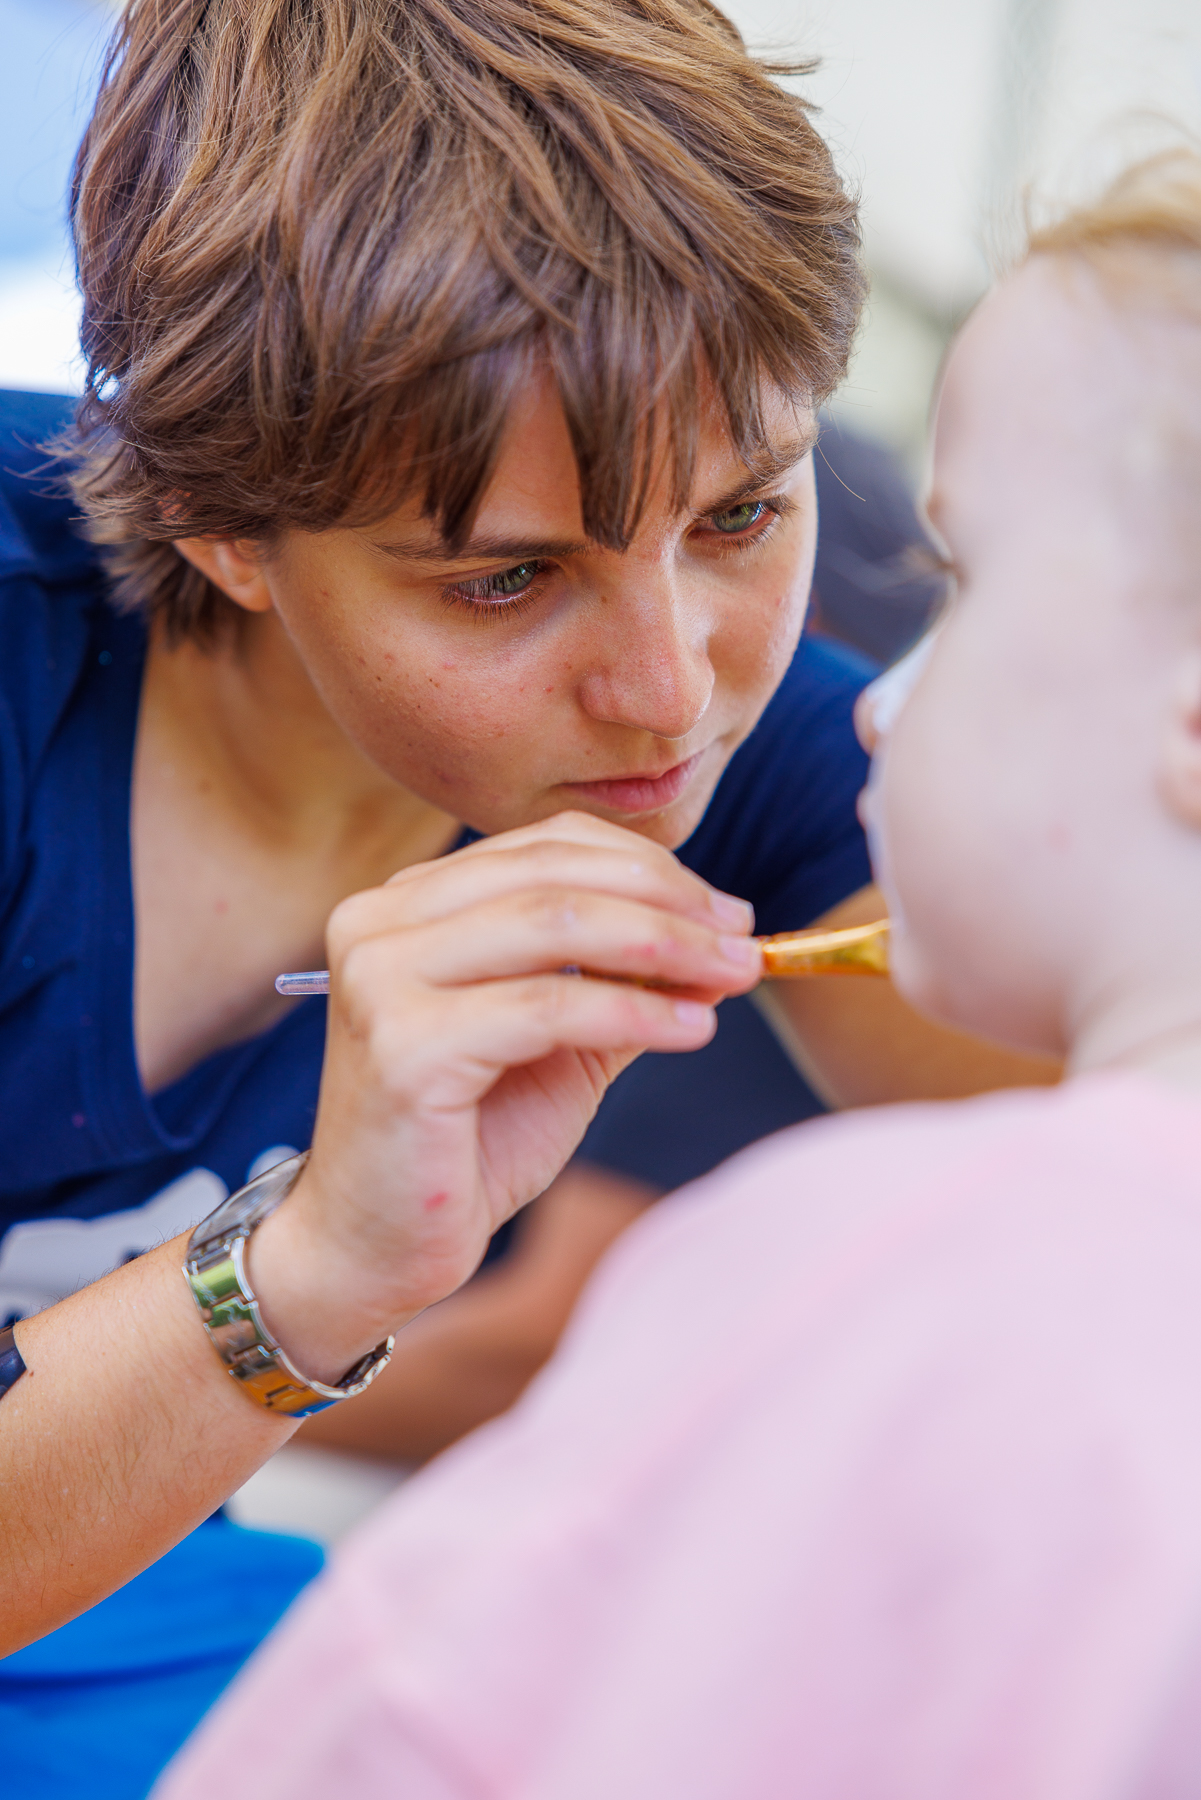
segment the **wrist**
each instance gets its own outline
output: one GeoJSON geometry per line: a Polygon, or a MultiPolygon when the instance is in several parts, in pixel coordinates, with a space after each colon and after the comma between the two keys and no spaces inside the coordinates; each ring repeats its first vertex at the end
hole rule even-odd
{"type": "Polygon", "coordinates": [[[378,1278],[325,1233],[315,1234],[306,1211],[290,1198],[257,1227],[247,1247],[247,1268],[263,1321],[291,1361],[311,1379],[332,1385],[384,1338],[403,1328],[420,1308],[400,1313],[379,1290],[378,1278]]]}

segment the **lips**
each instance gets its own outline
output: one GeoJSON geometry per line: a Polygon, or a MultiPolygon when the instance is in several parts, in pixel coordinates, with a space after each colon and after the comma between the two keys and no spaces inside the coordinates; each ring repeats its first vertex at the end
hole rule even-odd
{"type": "Polygon", "coordinates": [[[702,753],[698,753],[657,775],[633,775],[604,780],[563,784],[574,793],[609,810],[630,814],[652,812],[670,806],[686,788],[700,761],[702,753]]]}

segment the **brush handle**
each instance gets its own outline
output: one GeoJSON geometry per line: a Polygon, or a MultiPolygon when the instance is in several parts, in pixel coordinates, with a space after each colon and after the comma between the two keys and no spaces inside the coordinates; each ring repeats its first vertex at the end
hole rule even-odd
{"type": "Polygon", "coordinates": [[[292,996],[329,994],[329,972],[325,970],[279,974],[274,983],[276,991],[282,995],[292,996]]]}

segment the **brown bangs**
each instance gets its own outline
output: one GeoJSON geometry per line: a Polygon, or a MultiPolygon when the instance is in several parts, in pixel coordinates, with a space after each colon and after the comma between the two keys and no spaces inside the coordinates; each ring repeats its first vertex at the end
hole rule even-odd
{"type": "Polygon", "coordinates": [[[228,603],[170,547],[172,537],[273,538],[284,531],[376,522],[414,491],[451,546],[465,539],[495,464],[513,397],[539,362],[554,370],[577,459],[585,530],[601,545],[625,546],[647,496],[651,444],[665,433],[681,502],[690,488],[703,366],[711,373],[736,448],[752,468],[765,448],[760,396],[767,382],[798,404],[817,404],[841,378],[863,294],[855,211],[801,102],[747,54],[727,21],[702,0],[135,0],[123,13],[76,168],[73,211],[89,368],[73,482],[94,536],[110,546],[121,598],[163,613],[173,633],[210,633],[228,603]]]}

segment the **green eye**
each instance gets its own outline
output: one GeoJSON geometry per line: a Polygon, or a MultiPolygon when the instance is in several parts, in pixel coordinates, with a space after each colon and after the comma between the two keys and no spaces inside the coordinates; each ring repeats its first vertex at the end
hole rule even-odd
{"type": "Polygon", "coordinates": [[[461,598],[477,603],[506,600],[525,592],[542,571],[543,564],[530,560],[496,574],[455,584],[454,592],[461,598]]]}
{"type": "Polygon", "coordinates": [[[471,585],[489,597],[508,597],[527,588],[539,572],[540,564],[528,561],[471,585]]]}
{"type": "Polygon", "coordinates": [[[763,501],[748,501],[721,513],[710,515],[710,522],[718,532],[730,535],[738,534],[757,524],[767,509],[763,501]]]}

